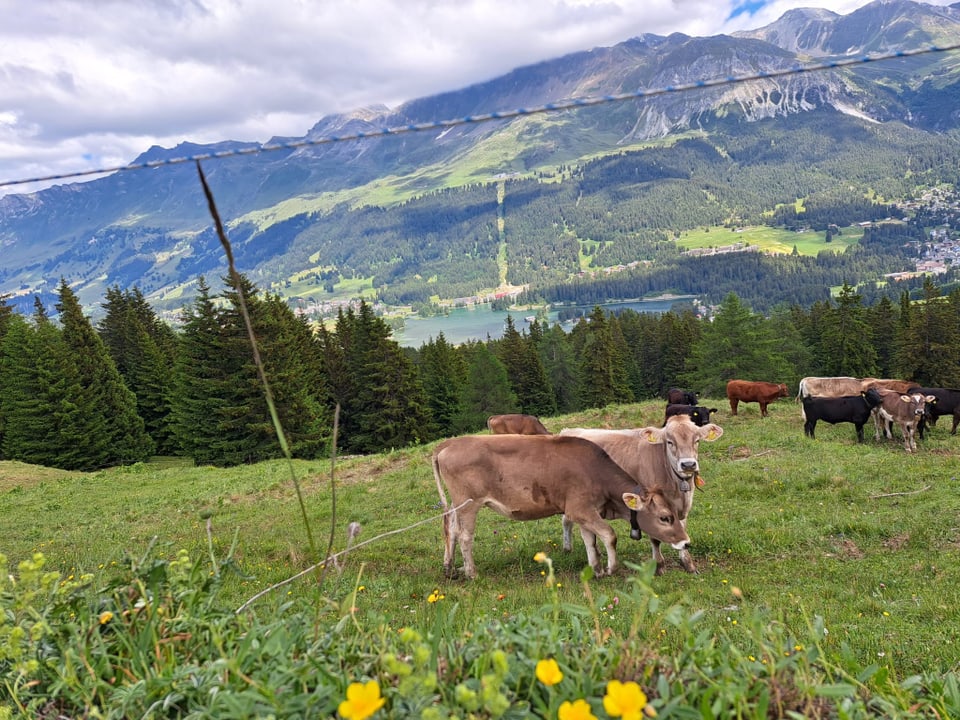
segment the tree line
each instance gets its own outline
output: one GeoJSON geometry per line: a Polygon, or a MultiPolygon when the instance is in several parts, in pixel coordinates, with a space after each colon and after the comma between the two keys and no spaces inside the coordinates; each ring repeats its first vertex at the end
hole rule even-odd
{"type": "Polygon", "coordinates": [[[627,310],[611,315],[598,306],[568,329],[535,321],[520,331],[508,315],[503,337],[453,346],[440,334],[417,349],[400,348],[388,326],[366,302],[341,311],[332,327],[312,326],[277,295],[262,292],[242,274],[236,286],[228,277],[217,295],[201,277],[198,294],[175,329],[159,319],[139,290],[109,289],[103,304],[104,316],[94,327],[65,280],[60,281],[54,319],[38,299],[29,318],[0,301],[0,458],[82,471],[145,461],[154,455],[179,455],[201,464],[227,466],[276,458],[281,453],[240,311],[240,292],[246,300],[278,418],[296,458],[324,457],[330,452],[334,407],[340,405],[339,452],[373,453],[484,429],[488,415],[519,411],[543,417],[663,396],[670,386],[683,386],[707,397],[723,397],[726,381],[737,378],[795,383],[805,375],[906,377],[926,386],[960,387],[960,289],[945,293],[928,277],[916,302],[905,289],[896,303],[885,295],[869,306],[852,286],[844,284],[838,295],[803,306],[782,304],[766,315],[755,312],[735,293],[728,293],[711,318],[699,318],[690,305],[658,315],[627,310]]]}

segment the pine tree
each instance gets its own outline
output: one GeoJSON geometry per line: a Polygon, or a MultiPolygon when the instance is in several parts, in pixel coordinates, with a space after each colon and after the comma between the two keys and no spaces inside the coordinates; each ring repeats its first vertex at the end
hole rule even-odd
{"type": "Polygon", "coordinates": [[[205,278],[199,277],[196,299],[182,314],[182,328],[174,368],[171,398],[171,428],[183,455],[193,459],[197,465],[218,464],[222,458],[212,445],[220,436],[219,421],[223,404],[223,392],[230,379],[221,362],[221,333],[219,316],[205,278]]]}
{"type": "Polygon", "coordinates": [[[826,313],[822,327],[820,342],[820,349],[824,356],[825,375],[831,376],[872,377],[877,374],[877,361],[871,329],[866,317],[861,298],[849,284],[845,282],[836,298],[837,306],[826,313]]]}
{"type": "Polygon", "coordinates": [[[457,414],[463,386],[466,381],[467,369],[465,361],[455,348],[447,342],[444,335],[441,331],[436,339],[432,338],[419,349],[419,378],[425,394],[429,419],[428,439],[435,439],[452,435],[453,421],[457,414]]]}
{"type": "Polygon", "coordinates": [[[511,387],[520,404],[520,412],[538,416],[551,416],[556,414],[556,401],[545,370],[533,342],[516,330],[512,317],[508,315],[506,321],[506,327],[502,338],[496,343],[497,355],[506,368],[511,387]]]}
{"type": "Polygon", "coordinates": [[[884,295],[872,306],[867,309],[866,320],[870,326],[874,345],[877,355],[877,377],[890,378],[896,377],[896,342],[898,326],[898,309],[888,297],[884,295]]]}
{"type": "Polygon", "coordinates": [[[98,331],[127,386],[136,395],[138,413],[144,420],[146,430],[157,446],[156,453],[163,455],[174,454],[177,450],[177,444],[170,426],[170,396],[172,391],[173,361],[158,341],[161,337],[157,329],[161,323],[139,292],[123,292],[117,286],[107,290],[107,302],[103,304],[106,314],[98,325],[98,331]]]}
{"type": "Polygon", "coordinates": [[[577,387],[579,383],[577,366],[573,351],[566,334],[559,325],[554,325],[545,331],[539,345],[539,354],[550,384],[553,389],[557,412],[562,414],[572,412],[578,409],[577,387]]]}
{"type": "Polygon", "coordinates": [[[612,403],[632,402],[634,398],[630,388],[626,368],[626,350],[622,333],[612,328],[611,323],[600,306],[595,306],[583,330],[583,339],[579,362],[580,372],[580,384],[578,394],[581,407],[587,408],[602,407],[612,403]]]}
{"type": "Polygon", "coordinates": [[[777,339],[769,323],[744,305],[735,293],[729,293],[723,300],[713,321],[704,325],[699,339],[692,348],[687,371],[680,377],[684,385],[700,389],[702,395],[710,397],[724,397],[728,380],[739,379],[784,382],[779,378],[789,378],[795,376],[795,371],[783,355],[777,349],[777,339]]]}
{"type": "Polygon", "coordinates": [[[64,369],[69,366],[77,384],[67,388],[63,400],[75,404],[75,410],[70,413],[70,421],[59,426],[60,438],[67,443],[58,466],[74,469],[90,470],[120,464],[127,464],[147,460],[156,447],[145,431],[143,421],[137,413],[135,396],[127,387],[98,334],[83,313],[79,301],[63,278],[59,286],[57,308],[62,328],[62,340],[66,353],[61,359],[64,369]]]}
{"type": "Polygon", "coordinates": [[[511,388],[505,367],[485,343],[477,341],[462,346],[461,350],[467,365],[467,378],[463,387],[459,410],[454,420],[453,426],[456,434],[475,432],[485,428],[488,416],[496,414],[514,413],[519,411],[519,404],[511,388]]]}
{"type": "Polygon", "coordinates": [[[929,277],[924,281],[922,302],[911,308],[897,363],[905,378],[927,387],[960,387],[960,324],[958,320],[956,306],[941,296],[940,290],[929,277]]]}

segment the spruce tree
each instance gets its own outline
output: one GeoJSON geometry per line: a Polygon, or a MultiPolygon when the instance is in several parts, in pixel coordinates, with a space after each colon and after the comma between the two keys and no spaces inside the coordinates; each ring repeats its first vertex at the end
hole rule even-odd
{"type": "Polygon", "coordinates": [[[539,354],[550,384],[553,389],[557,412],[563,414],[572,412],[578,409],[577,387],[579,382],[576,360],[567,335],[559,325],[554,325],[545,331],[539,344],[539,354]]]}
{"type": "Polygon", "coordinates": [[[584,323],[582,345],[579,361],[579,372],[580,382],[578,394],[581,407],[588,408],[603,407],[612,403],[632,402],[634,398],[629,385],[625,361],[626,347],[618,327],[615,332],[602,308],[596,305],[589,318],[589,323],[584,323]]]}
{"type": "Polygon", "coordinates": [[[866,320],[870,326],[873,342],[877,355],[877,377],[890,378],[896,377],[896,342],[898,327],[898,307],[894,305],[890,298],[884,295],[872,306],[867,309],[866,320]]]}
{"type": "Polygon", "coordinates": [[[418,366],[420,382],[425,394],[429,419],[428,439],[435,439],[452,435],[453,421],[457,414],[463,386],[466,380],[467,368],[463,356],[448,342],[441,331],[436,339],[432,338],[420,348],[418,366]]]}
{"type": "Polygon", "coordinates": [[[556,414],[556,401],[546,373],[535,345],[529,338],[517,331],[511,315],[507,315],[504,335],[496,344],[498,357],[506,368],[511,387],[519,402],[521,412],[538,416],[551,416],[556,414]]]}
{"type": "Polygon", "coordinates": [[[738,379],[780,382],[795,375],[795,371],[777,347],[777,339],[770,324],[761,316],[755,314],[743,304],[735,293],[729,293],[723,300],[713,321],[705,324],[699,338],[692,348],[687,371],[681,375],[682,384],[699,389],[703,396],[724,397],[728,380],[738,379]]]}
{"type": "Polygon", "coordinates": [[[960,323],[958,319],[956,306],[941,295],[940,290],[928,276],[924,281],[922,302],[911,308],[909,320],[900,347],[898,365],[904,378],[929,387],[960,387],[960,323]]]}
{"type": "Polygon", "coordinates": [[[75,411],[71,412],[71,421],[60,426],[61,440],[67,443],[58,466],[86,470],[144,461],[153,453],[155,445],[145,431],[143,421],[137,413],[135,396],[127,387],[102,341],[83,312],[79,301],[63,278],[58,288],[58,310],[65,353],[61,360],[65,368],[69,366],[77,384],[66,389],[63,401],[75,403],[75,411]]]}
{"type": "Polygon", "coordinates": [[[198,291],[193,303],[181,314],[182,326],[174,368],[171,398],[171,427],[182,454],[193,459],[197,465],[221,464],[221,456],[213,447],[220,434],[219,424],[223,403],[223,392],[230,379],[221,362],[221,333],[218,312],[204,277],[198,278],[198,291]]]}
{"type": "Polygon", "coordinates": [[[476,432],[485,428],[488,417],[495,414],[502,414],[519,412],[519,403],[511,388],[505,367],[484,342],[475,341],[460,347],[467,365],[467,378],[463,387],[459,410],[454,420],[454,430],[456,434],[476,432]]]}
{"type": "Polygon", "coordinates": [[[824,317],[820,341],[820,350],[824,355],[824,368],[826,376],[874,377],[877,372],[877,359],[870,325],[867,320],[861,297],[849,284],[845,282],[836,298],[837,307],[829,310],[824,317]]]}

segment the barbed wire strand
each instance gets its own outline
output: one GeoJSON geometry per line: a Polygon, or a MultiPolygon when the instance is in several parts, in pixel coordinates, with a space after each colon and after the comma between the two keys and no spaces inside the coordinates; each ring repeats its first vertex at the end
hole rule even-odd
{"type": "Polygon", "coordinates": [[[626,101],[644,99],[669,94],[775,78],[936,53],[943,53],[960,49],[960,43],[946,46],[928,46],[911,50],[904,50],[882,55],[869,55],[839,59],[811,65],[800,65],[782,69],[737,76],[729,76],[625,93],[573,99],[532,107],[486,113],[445,120],[433,121],[383,128],[343,135],[331,135],[318,138],[268,144],[150,161],[14,180],[0,181],[0,187],[4,187],[125,171],[134,171],[209,160],[214,160],[286,150],[293,150],[342,142],[449,128],[464,125],[626,101]]]}

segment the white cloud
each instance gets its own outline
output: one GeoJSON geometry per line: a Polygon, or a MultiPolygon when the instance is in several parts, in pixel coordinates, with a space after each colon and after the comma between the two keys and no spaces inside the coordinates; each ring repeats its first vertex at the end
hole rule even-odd
{"type": "MultiPolygon", "coordinates": [[[[228,140],[265,141],[274,136],[301,136],[324,115],[381,103],[390,106],[496,77],[516,67],[599,46],[609,46],[643,33],[709,35],[768,24],[791,7],[817,5],[846,14],[867,0],[772,0],[751,16],[745,13],[726,24],[736,0],[361,0],[97,0],[44,0],[40,2],[0,1],[0,98],[0,182],[126,163],[152,145],[172,146],[182,141],[205,143],[228,140]]],[[[0,190],[23,192],[31,188],[17,186],[0,190]]]]}

